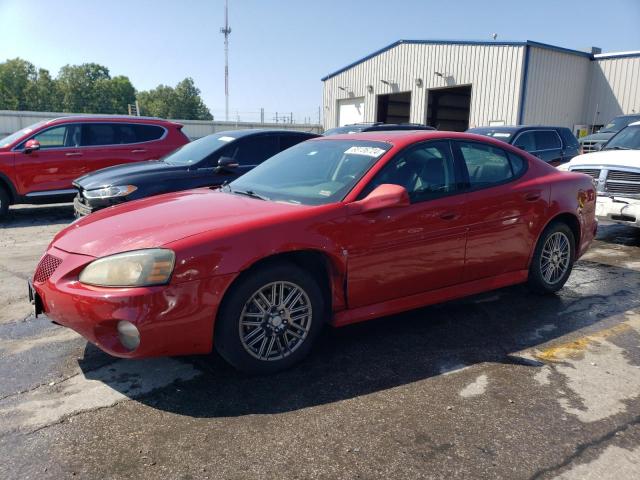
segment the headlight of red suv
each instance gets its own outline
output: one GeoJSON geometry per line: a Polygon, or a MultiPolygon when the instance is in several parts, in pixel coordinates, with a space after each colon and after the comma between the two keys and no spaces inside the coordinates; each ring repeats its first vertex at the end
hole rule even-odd
{"type": "Polygon", "coordinates": [[[175,255],[173,251],[166,249],[146,249],[117,254],[97,259],[84,268],[79,277],[80,282],[89,285],[108,287],[130,287],[159,285],[168,283],[175,264],[175,255]]]}

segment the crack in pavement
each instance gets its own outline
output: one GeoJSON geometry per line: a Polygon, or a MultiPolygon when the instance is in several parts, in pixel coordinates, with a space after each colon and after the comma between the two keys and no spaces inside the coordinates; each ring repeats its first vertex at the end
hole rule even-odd
{"type": "Polygon", "coordinates": [[[580,457],[584,452],[593,447],[598,446],[606,441],[610,440],[618,434],[636,425],[640,425],[640,414],[629,421],[606,433],[590,441],[578,444],[573,453],[569,455],[562,461],[552,466],[536,471],[533,475],[529,477],[529,480],[536,480],[542,478],[542,476],[559,470],[571,464],[576,459],[580,457]]]}

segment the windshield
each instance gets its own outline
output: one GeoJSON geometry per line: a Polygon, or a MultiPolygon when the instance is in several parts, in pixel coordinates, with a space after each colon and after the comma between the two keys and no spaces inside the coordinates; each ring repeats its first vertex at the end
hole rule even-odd
{"type": "Polygon", "coordinates": [[[600,130],[600,133],[614,133],[620,131],[631,123],[635,122],[640,120],[640,116],[635,117],[631,116],[622,116],[620,117],[616,117],[608,124],[600,130]]]}
{"type": "Polygon", "coordinates": [[[640,149],[640,124],[627,127],[610,139],[603,149],[604,150],[613,150],[620,149],[624,150],[629,149],[637,150],[640,149]]]}
{"type": "Polygon", "coordinates": [[[201,161],[219,149],[227,145],[238,138],[227,132],[220,132],[220,133],[209,135],[189,143],[181,147],[163,158],[163,162],[175,165],[191,165],[201,161]]]}
{"type": "Polygon", "coordinates": [[[392,145],[381,142],[354,140],[314,140],[301,143],[274,156],[230,184],[229,188],[233,193],[247,194],[264,199],[309,205],[320,205],[341,201],[362,177],[392,145]]]}
{"type": "Polygon", "coordinates": [[[349,134],[362,132],[366,128],[372,125],[348,125],[346,126],[333,128],[328,130],[324,132],[323,136],[328,136],[342,134],[349,134]]]}
{"type": "Polygon", "coordinates": [[[513,135],[513,131],[504,130],[489,128],[472,128],[467,130],[467,133],[471,133],[476,134],[483,135],[498,139],[503,141],[508,142],[513,135]]]}
{"type": "Polygon", "coordinates": [[[47,122],[48,121],[40,121],[18,131],[1,139],[0,140],[0,147],[7,147],[25,135],[27,135],[47,122]]]}

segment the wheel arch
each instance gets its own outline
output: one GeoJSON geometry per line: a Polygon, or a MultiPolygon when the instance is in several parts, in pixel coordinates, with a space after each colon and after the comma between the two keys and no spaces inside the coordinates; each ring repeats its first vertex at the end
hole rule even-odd
{"type": "Polygon", "coordinates": [[[261,258],[243,267],[236,277],[227,288],[223,295],[222,302],[240,281],[256,269],[265,267],[271,264],[281,262],[289,262],[311,273],[318,281],[326,301],[326,312],[325,319],[330,322],[333,310],[345,308],[346,267],[339,260],[322,251],[313,249],[297,249],[272,254],[261,258]]]}
{"type": "Polygon", "coordinates": [[[528,266],[530,267],[535,251],[542,235],[548,227],[550,225],[555,222],[561,222],[566,224],[571,230],[574,236],[574,248],[576,255],[580,245],[581,235],[581,226],[578,218],[573,212],[560,212],[549,219],[542,227],[537,235],[536,240],[530,253],[528,266]]]}
{"type": "Polygon", "coordinates": [[[18,196],[12,183],[6,175],[0,172],[0,187],[5,189],[9,197],[9,203],[11,204],[15,203],[18,196]]]}

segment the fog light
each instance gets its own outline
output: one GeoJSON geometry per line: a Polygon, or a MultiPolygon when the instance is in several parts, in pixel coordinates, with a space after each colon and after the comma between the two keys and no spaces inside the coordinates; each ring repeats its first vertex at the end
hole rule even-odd
{"type": "Polygon", "coordinates": [[[135,350],[139,346],[140,340],[140,335],[138,330],[136,326],[130,322],[126,321],[119,321],[117,325],[118,336],[120,341],[124,347],[131,351],[135,350]]]}

